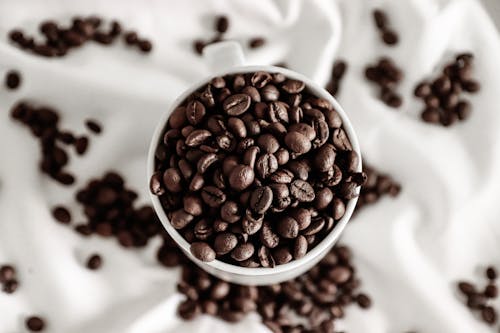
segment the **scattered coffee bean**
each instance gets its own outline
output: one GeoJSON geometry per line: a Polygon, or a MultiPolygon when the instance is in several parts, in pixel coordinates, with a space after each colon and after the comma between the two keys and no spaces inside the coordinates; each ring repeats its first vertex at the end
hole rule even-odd
{"type": "Polygon", "coordinates": [[[387,105],[394,108],[399,108],[402,104],[402,98],[396,91],[397,86],[403,77],[403,72],[390,58],[382,57],[376,64],[367,66],[365,70],[365,75],[366,79],[376,84],[380,89],[379,98],[387,105]]]}
{"type": "Polygon", "coordinates": [[[229,26],[229,20],[227,16],[223,15],[216,17],[215,30],[220,33],[224,33],[228,30],[229,26]]]}
{"type": "Polygon", "coordinates": [[[4,265],[0,266],[0,280],[1,290],[7,294],[11,294],[15,292],[18,288],[19,284],[18,280],[16,278],[17,273],[15,269],[12,265],[4,265]]]}
{"type": "Polygon", "coordinates": [[[102,127],[97,121],[90,119],[88,120],[86,120],[85,124],[89,130],[97,134],[100,134],[102,131],[102,127]]]}
{"type": "Polygon", "coordinates": [[[489,266],[485,271],[485,276],[489,281],[482,293],[477,286],[467,281],[460,281],[457,286],[462,295],[465,296],[465,302],[471,311],[475,312],[479,312],[481,318],[486,324],[491,325],[495,324],[497,321],[497,310],[493,307],[493,303],[492,301],[498,297],[498,288],[496,284],[496,280],[497,276],[495,267],[489,266]]]}
{"type": "Polygon", "coordinates": [[[88,258],[86,263],[86,267],[91,270],[98,270],[102,265],[102,260],[101,256],[97,254],[93,254],[88,258]]]}
{"type": "Polygon", "coordinates": [[[337,60],[333,65],[331,76],[330,80],[327,85],[326,88],[327,91],[334,96],[338,93],[341,85],[342,80],[347,70],[348,66],[346,61],[342,60],[337,60]]]}
{"type": "Polygon", "coordinates": [[[20,86],[21,82],[21,76],[19,72],[14,70],[8,71],[5,77],[5,84],[8,89],[13,90],[17,89],[20,86]]]}
{"type": "MultiPolygon", "coordinates": [[[[342,119],[328,102],[313,95],[303,82],[288,78],[280,73],[256,72],[231,75],[214,78],[176,108],[167,122],[164,135],[157,147],[165,153],[156,157],[156,170],[150,180],[150,191],[159,197],[172,225],[192,244],[198,243],[192,250],[194,255],[202,260],[217,259],[245,267],[274,266],[302,257],[325,237],[344,214],[347,201],[355,196],[365,177],[357,171],[359,159],[342,127],[342,119]],[[315,210],[314,220],[295,208],[299,205],[308,213],[310,208],[315,210]],[[271,227],[267,221],[279,221],[271,227]]],[[[343,69],[336,69],[335,75],[339,76],[343,69]]]]}
{"type": "Polygon", "coordinates": [[[393,46],[397,44],[399,40],[399,37],[397,33],[389,27],[389,20],[386,12],[376,8],[373,12],[373,17],[377,28],[384,43],[390,46],[393,46]]]}
{"type": "Polygon", "coordinates": [[[414,95],[425,103],[425,107],[421,113],[421,119],[425,122],[435,124],[440,124],[447,127],[464,120],[468,119],[471,113],[471,105],[469,101],[462,96],[466,93],[475,93],[480,89],[479,83],[472,78],[473,55],[470,53],[461,53],[456,56],[454,60],[444,65],[442,72],[432,81],[423,80],[417,84],[414,91],[414,95]]]}
{"type": "Polygon", "coordinates": [[[68,209],[62,206],[57,206],[52,210],[52,214],[55,219],[61,223],[65,224],[69,224],[71,221],[71,215],[68,209]]]}
{"type": "Polygon", "coordinates": [[[46,325],[44,320],[40,317],[36,316],[31,316],[26,319],[25,324],[26,328],[31,332],[40,332],[44,330],[46,325]]]}
{"type": "Polygon", "coordinates": [[[266,42],[266,40],[262,37],[255,37],[249,40],[249,47],[253,49],[256,48],[262,47],[266,42]]]}
{"type": "MultiPolygon", "coordinates": [[[[94,41],[102,45],[111,45],[122,33],[123,28],[119,22],[115,20],[111,21],[107,29],[102,28],[102,19],[97,17],[74,17],[70,26],[62,26],[53,21],[45,21],[40,24],[39,28],[44,40],[37,44],[34,37],[27,36],[21,31],[16,29],[9,32],[9,37],[12,42],[22,49],[44,57],[62,57],[68,54],[70,50],[81,47],[88,42],[94,41]]],[[[123,35],[127,45],[135,46],[141,51],[147,53],[152,50],[152,45],[151,41],[138,37],[137,32],[128,32],[123,35]]]]}
{"type": "Polygon", "coordinates": [[[75,179],[73,175],[63,170],[69,161],[69,155],[66,149],[66,145],[74,145],[77,153],[81,155],[86,152],[89,142],[88,138],[83,136],[78,138],[71,132],[59,129],[59,121],[60,117],[58,111],[49,107],[42,106],[38,107],[26,102],[22,101],[14,105],[11,111],[11,117],[30,128],[32,134],[39,140],[42,154],[42,159],[39,165],[41,171],[63,185],[70,185],[74,183],[75,179]]]}

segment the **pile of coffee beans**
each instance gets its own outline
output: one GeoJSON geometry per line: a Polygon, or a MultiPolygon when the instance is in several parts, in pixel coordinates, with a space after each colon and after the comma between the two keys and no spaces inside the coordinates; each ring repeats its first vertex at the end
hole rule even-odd
{"type": "Polygon", "coordinates": [[[76,199],[83,207],[83,211],[86,221],[77,225],[74,230],[85,236],[93,234],[97,234],[103,237],[113,237],[117,239],[120,245],[124,247],[144,247],[150,239],[158,234],[162,231],[162,227],[152,207],[146,205],[136,208],[134,204],[138,196],[137,193],[125,187],[123,178],[118,174],[114,172],[108,172],[100,179],[94,179],[89,182],[86,187],[78,191],[76,195],[76,199]]]}
{"type": "Polygon", "coordinates": [[[355,212],[359,211],[364,206],[376,203],[382,196],[387,195],[391,197],[395,197],[400,194],[401,188],[400,184],[387,174],[378,171],[371,166],[363,162],[363,170],[367,177],[365,184],[361,187],[360,196],[359,196],[355,212]]]}
{"type": "Polygon", "coordinates": [[[14,293],[17,289],[19,285],[19,283],[16,276],[17,274],[15,268],[11,265],[8,264],[0,266],[0,283],[2,291],[8,294],[10,294],[14,293]]]}
{"type": "Polygon", "coordinates": [[[384,11],[376,8],[373,12],[373,16],[376,27],[378,29],[380,36],[382,40],[386,45],[393,46],[399,43],[399,36],[394,30],[390,28],[389,23],[388,14],[384,11]]]}
{"type": "Polygon", "coordinates": [[[22,80],[21,75],[18,71],[14,70],[11,70],[6,73],[5,78],[5,85],[9,90],[13,90],[18,89],[21,84],[22,80]]]}
{"type": "Polygon", "coordinates": [[[431,81],[423,80],[415,88],[414,95],[419,98],[425,103],[425,107],[421,114],[422,120],[427,123],[440,124],[443,126],[450,126],[459,121],[465,120],[470,116],[471,110],[471,105],[469,101],[463,97],[464,93],[477,93],[480,89],[480,84],[472,76],[473,62],[474,56],[470,53],[463,53],[456,55],[453,61],[445,64],[441,74],[431,81]]]}
{"type": "Polygon", "coordinates": [[[365,179],[365,175],[357,171],[359,157],[353,150],[348,137],[342,126],[342,119],[329,102],[311,94],[303,82],[288,78],[279,73],[256,72],[217,77],[190,96],[174,110],[166,125],[162,142],[158,143],[154,173],[150,182],[151,192],[158,196],[172,225],[191,245],[191,254],[203,261],[221,260],[246,267],[273,267],[302,257],[325,237],[344,214],[347,201],[357,196],[358,189],[365,179]]]}
{"type": "Polygon", "coordinates": [[[497,310],[493,306],[494,301],[498,296],[498,290],[497,281],[498,277],[497,270],[491,266],[486,268],[485,275],[488,281],[487,286],[481,289],[472,283],[465,281],[460,281],[457,286],[459,291],[465,298],[467,307],[469,307],[471,311],[478,313],[484,322],[489,325],[493,325],[497,322],[498,318],[497,310]]]}
{"type": "Polygon", "coordinates": [[[191,320],[202,314],[216,316],[226,321],[233,322],[241,321],[248,312],[257,311],[262,319],[263,323],[273,332],[334,332],[334,320],[344,317],[344,307],[356,302],[361,308],[366,309],[371,306],[371,299],[366,294],[359,292],[360,282],[351,263],[351,251],[346,246],[336,246],[319,264],[303,275],[293,280],[279,284],[260,287],[243,286],[228,283],[211,276],[192,263],[184,266],[182,272],[181,280],[178,285],[178,291],[185,295],[186,299],[178,306],[178,312],[182,319],[191,320]]]}
{"type": "Polygon", "coordinates": [[[394,108],[399,108],[402,104],[402,98],[396,91],[397,86],[403,78],[403,71],[395,64],[393,60],[387,57],[381,57],[375,65],[368,65],[365,71],[365,75],[366,79],[376,84],[380,88],[379,98],[387,105],[394,108]]]}
{"type": "Polygon", "coordinates": [[[27,329],[31,332],[40,332],[44,330],[46,326],[44,319],[38,316],[31,316],[27,318],[26,317],[25,323],[26,329],[27,329]]]}
{"type": "Polygon", "coordinates": [[[326,88],[327,91],[334,96],[336,95],[340,88],[341,81],[345,74],[347,69],[347,63],[343,60],[337,60],[334,64],[332,69],[331,76],[330,80],[327,85],[326,88]]]}
{"type": "Polygon", "coordinates": [[[11,113],[11,117],[15,120],[20,122],[28,127],[32,133],[39,141],[42,154],[42,159],[39,166],[41,171],[60,183],[64,185],[70,185],[74,183],[75,177],[70,173],[64,170],[69,161],[69,156],[66,150],[68,146],[73,146],[78,155],[83,155],[87,151],[89,140],[86,136],[82,136],[76,137],[72,132],[59,129],[59,112],[51,107],[43,106],[36,106],[28,102],[22,101],[13,106],[11,113]]]}
{"type": "MultiPolygon", "coordinates": [[[[193,43],[193,49],[197,54],[201,55],[205,46],[218,42],[225,40],[225,35],[229,29],[230,25],[230,19],[225,15],[219,15],[215,17],[214,22],[213,28],[215,35],[211,38],[207,40],[201,39],[196,39],[193,43]]],[[[262,37],[256,37],[249,40],[248,45],[251,48],[257,48],[263,46],[265,43],[265,39],[262,37]]]]}
{"type": "MultiPolygon", "coordinates": [[[[122,35],[123,28],[119,22],[113,19],[107,28],[103,28],[103,19],[96,16],[88,17],[74,17],[70,26],[64,26],[52,20],[43,21],[39,26],[39,30],[45,40],[39,43],[35,42],[35,38],[25,34],[21,29],[15,29],[9,32],[9,39],[15,44],[22,49],[44,57],[61,57],[67,55],[70,50],[83,46],[87,42],[94,41],[103,45],[109,45],[122,35]]],[[[135,47],[146,53],[151,51],[152,47],[152,43],[148,40],[143,38],[139,38],[136,32],[127,32],[124,36],[126,43],[135,47]]]]}

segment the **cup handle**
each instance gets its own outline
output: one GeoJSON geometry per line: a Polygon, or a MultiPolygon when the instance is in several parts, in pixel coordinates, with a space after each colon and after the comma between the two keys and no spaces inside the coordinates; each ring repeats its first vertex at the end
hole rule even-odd
{"type": "Polygon", "coordinates": [[[203,57],[213,73],[222,72],[231,68],[245,65],[245,58],[241,46],[238,42],[232,41],[225,41],[207,45],[203,50],[203,57]]]}

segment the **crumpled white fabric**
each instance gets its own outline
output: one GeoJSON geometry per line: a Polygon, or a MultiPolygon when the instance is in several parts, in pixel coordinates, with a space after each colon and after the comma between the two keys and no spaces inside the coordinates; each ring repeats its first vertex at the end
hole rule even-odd
{"type": "Polygon", "coordinates": [[[242,322],[233,326],[207,316],[186,324],[175,316],[176,303],[182,298],[175,293],[176,270],[164,270],[153,259],[157,241],[141,251],[123,250],[115,242],[99,238],[83,239],[69,228],[55,223],[50,215],[51,206],[60,202],[74,209],[74,221],[82,219],[81,213],[73,198],[75,188],[113,168],[126,175],[129,186],[140,191],[142,204],[148,201],[145,168],[147,147],[158,118],[181,91],[209,72],[201,58],[193,53],[191,43],[196,37],[210,38],[213,13],[227,13],[231,19],[229,36],[246,43],[249,37],[264,35],[269,41],[261,50],[244,50],[250,64],[268,64],[284,61],[292,68],[325,85],[334,59],[338,57],[348,60],[349,69],[338,97],[357,130],[366,160],[400,180],[404,190],[396,200],[386,199],[358,214],[346,231],[342,241],[352,246],[364,290],[373,296],[374,306],[369,312],[351,306],[339,327],[353,333],[393,333],[412,330],[429,333],[480,333],[492,330],[472,316],[459,300],[453,283],[459,278],[480,278],[479,265],[500,264],[499,251],[500,144],[499,79],[500,44],[498,34],[484,9],[474,0],[342,0],[336,1],[304,0],[244,0],[122,1],[2,0],[0,4],[0,74],[14,67],[23,73],[23,86],[18,92],[0,91],[0,261],[17,265],[21,287],[13,296],[0,293],[0,333],[20,332],[26,315],[39,314],[48,319],[48,332],[82,333],[237,332],[267,332],[256,315],[249,316],[242,322]],[[19,26],[34,32],[40,19],[68,20],[72,15],[95,14],[120,19],[126,27],[134,28],[154,41],[154,53],[145,56],[120,44],[108,48],[90,44],[62,59],[49,60],[26,54],[7,43],[7,30],[19,26]],[[104,134],[92,138],[87,156],[71,158],[70,170],[78,175],[78,186],[68,189],[60,186],[38,172],[39,148],[27,130],[9,119],[8,111],[13,102],[25,97],[61,110],[63,127],[83,133],[85,118],[95,118],[104,124],[104,134]],[[416,82],[433,72],[456,52],[470,49],[476,54],[475,75],[482,82],[482,92],[470,98],[475,108],[470,120],[449,129],[427,125],[418,120],[422,104],[410,95],[416,82]],[[363,79],[364,66],[387,54],[405,69],[405,78],[399,89],[406,101],[400,111],[388,108],[376,98],[375,89],[363,79]],[[401,42],[396,48],[387,47],[379,40],[370,15],[374,5],[388,10],[393,27],[400,32],[401,42]],[[83,260],[93,251],[104,254],[104,267],[96,272],[84,269],[83,260]]]}

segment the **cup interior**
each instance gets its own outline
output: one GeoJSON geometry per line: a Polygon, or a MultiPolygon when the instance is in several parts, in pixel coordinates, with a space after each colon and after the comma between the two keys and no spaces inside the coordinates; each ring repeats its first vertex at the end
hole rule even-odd
{"type": "MultiPolygon", "coordinates": [[[[282,265],[278,265],[273,268],[248,268],[230,264],[216,259],[211,262],[201,262],[190,253],[190,245],[183,237],[171,224],[160,202],[159,198],[150,192],[151,199],[155,210],[165,229],[187,256],[201,268],[208,268],[212,271],[224,272],[226,275],[263,277],[297,270],[318,258],[318,256],[326,254],[326,250],[332,247],[339,237],[353,213],[358,197],[351,199],[347,202],[345,214],[336,224],[329,234],[303,257],[282,265]]],[[[156,128],[149,148],[147,168],[148,184],[155,168],[155,154],[158,143],[162,141],[162,136],[169,117],[173,110],[178,106],[190,95],[209,82],[213,77],[226,75],[264,71],[274,73],[281,73],[290,78],[305,82],[307,89],[315,95],[324,99],[331,103],[342,119],[344,130],[351,143],[353,149],[359,156],[358,172],[362,171],[362,159],[357,137],[351,123],[342,107],[327,91],[314,82],[303,75],[288,69],[274,66],[241,66],[213,74],[194,84],[176,99],[163,115],[156,128]]]]}

